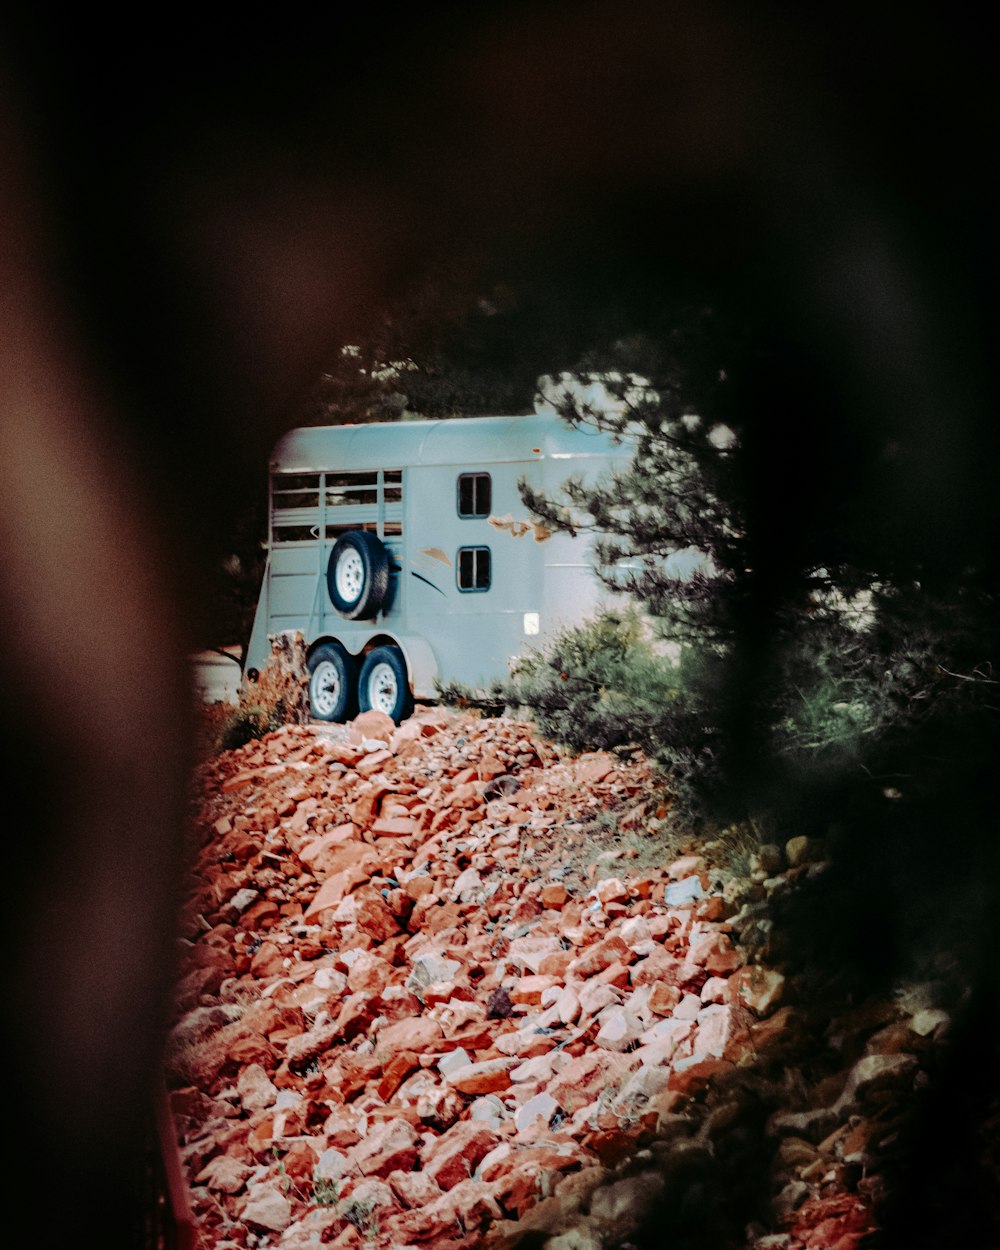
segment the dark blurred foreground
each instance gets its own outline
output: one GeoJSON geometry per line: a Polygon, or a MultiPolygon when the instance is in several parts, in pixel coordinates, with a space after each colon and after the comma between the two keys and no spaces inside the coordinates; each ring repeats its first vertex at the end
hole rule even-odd
{"type": "MultiPolygon", "coordinates": [[[[127,30],[101,13],[8,19],[2,44],[3,268],[3,636],[12,659],[3,724],[15,800],[8,822],[10,971],[3,1059],[16,1135],[18,1199],[37,1247],[98,1240],[106,1247],[142,1245],[134,1176],[155,1081],[172,971],[190,739],[187,652],[196,636],[214,531],[260,483],[268,451],[333,350],[363,332],[381,308],[456,256],[547,276],[574,300],[618,301],[642,318],[670,290],[753,309],[767,347],[745,399],[764,572],[778,587],[835,508],[890,562],[954,587],[966,569],[996,587],[995,211],[991,162],[995,91],[985,36],[954,6],[857,10],[800,20],[789,7],[619,7],[501,5],[482,19],[461,11],[314,20],[244,9],[226,25],[172,11],[164,25],[127,30]]],[[[866,812],[846,827],[843,868],[801,921],[802,950],[861,990],[930,948],[958,944],[972,1005],[926,1125],[929,1140],[946,1126],[959,1167],[927,1175],[928,1154],[918,1139],[885,1245],[998,1244],[976,1156],[976,1111],[995,1098],[995,741],[981,734],[937,744],[963,771],[913,812],[894,812],[874,838],[866,812]]],[[[670,1244],[710,1246],[715,1226],[707,1214],[670,1244]]]]}

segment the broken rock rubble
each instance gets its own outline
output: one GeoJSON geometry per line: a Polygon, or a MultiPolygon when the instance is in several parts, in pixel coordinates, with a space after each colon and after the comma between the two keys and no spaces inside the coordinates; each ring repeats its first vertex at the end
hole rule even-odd
{"type": "MultiPolygon", "coordinates": [[[[788,1055],[815,1041],[807,1011],[795,1008],[792,984],[780,970],[751,960],[738,938],[744,890],[763,890],[692,854],[650,871],[613,859],[615,875],[597,876],[587,862],[586,827],[604,812],[636,825],[656,806],[653,774],[641,758],[621,763],[601,753],[567,760],[520,722],[424,708],[398,728],[374,711],[345,727],[293,725],[205,763],[197,773],[194,856],[167,1072],[181,1155],[203,1249],[237,1247],[514,1245],[529,1229],[543,1230],[553,1250],[624,1245],[651,1206],[668,1198],[678,1150],[689,1167],[712,1167],[721,1137],[742,1114],[740,1077],[763,1070],[771,1046],[780,1072],[788,1055]]],[[[785,1107],[770,1116],[765,1139],[774,1157],[772,1222],[749,1228],[747,1244],[812,1247],[811,1228],[838,1218],[845,1237],[865,1234],[873,1217],[855,1176],[877,1164],[881,1143],[899,1129],[893,1102],[912,1091],[921,1054],[948,1025],[922,1001],[913,1013],[896,1006],[892,1053],[857,1054],[860,1025],[826,1048],[834,1071],[820,1107],[785,1107]]],[[[797,865],[767,863],[766,889],[780,888],[811,868],[796,846],[797,865]]]]}

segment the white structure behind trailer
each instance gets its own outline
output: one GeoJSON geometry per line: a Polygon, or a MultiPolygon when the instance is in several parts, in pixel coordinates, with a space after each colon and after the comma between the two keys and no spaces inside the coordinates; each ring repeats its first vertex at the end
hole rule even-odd
{"type": "Polygon", "coordinates": [[[631,449],[590,428],[570,429],[554,411],[515,417],[491,417],[296,429],[279,441],[271,459],[268,558],[248,651],[246,673],[262,667],[270,653],[269,634],[300,630],[309,646],[310,700],[316,718],[340,721],[374,706],[398,721],[410,713],[414,698],[433,700],[438,680],[481,688],[508,673],[511,660],[566,626],[580,622],[610,598],[594,573],[590,534],[551,533],[529,516],[518,493],[519,478],[554,496],[567,478],[578,475],[592,481],[629,461],[631,449]]]}

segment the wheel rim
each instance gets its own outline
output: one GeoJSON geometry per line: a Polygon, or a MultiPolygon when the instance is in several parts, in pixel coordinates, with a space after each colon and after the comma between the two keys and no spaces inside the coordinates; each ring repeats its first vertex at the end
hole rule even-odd
{"type": "Polygon", "coordinates": [[[314,710],[318,715],[325,716],[334,713],[338,706],[341,696],[341,678],[337,668],[331,661],[322,661],[314,670],[310,691],[310,698],[314,710]]]}
{"type": "Polygon", "coordinates": [[[359,598],[364,584],[364,567],[359,553],[352,549],[347,549],[338,558],[335,571],[335,583],[338,594],[347,602],[353,602],[359,598]]]}
{"type": "Polygon", "coordinates": [[[391,716],[395,712],[398,695],[398,680],[393,668],[385,662],[375,665],[368,678],[368,700],[372,709],[381,711],[391,716]]]}

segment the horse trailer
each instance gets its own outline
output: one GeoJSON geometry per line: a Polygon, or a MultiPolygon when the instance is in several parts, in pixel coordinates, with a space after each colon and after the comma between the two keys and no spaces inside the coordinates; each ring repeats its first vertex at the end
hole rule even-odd
{"type": "Polygon", "coordinates": [[[294,429],[279,440],[270,462],[268,555],[244,670],[251,678],[270,655],[269,635],[299,630],[308,646],[309,695],[313,716],[319,720],[344,721],[360,710],[381,709],[398,722],[411,712],[414,700],[435,700],[441,682],[481,689],[508,674],[512,660],[613,600],[594,573],[591,533],[552,532],[527,514],[518,489],[519,479],[552,496],[571,475],[592,481],[629,462],[631,450],[607,434],[588,427],[569,427],[554,410],[525,416],[446,419],[294,429]]]}

